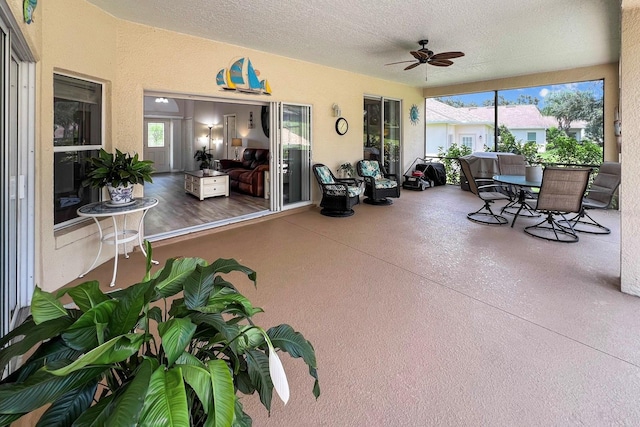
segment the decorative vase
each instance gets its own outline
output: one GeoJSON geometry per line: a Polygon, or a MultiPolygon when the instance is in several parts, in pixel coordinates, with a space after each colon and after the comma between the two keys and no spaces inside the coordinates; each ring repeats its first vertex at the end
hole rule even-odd
{"type": "Polygon", "coordinates": [[[110,185],[106,185],[109,192],[112,204],[124,204],[129,203],[133,201],[133,187],[130,183],[125,186],[121,185],[117,187],[113,187],[110,185]]]}

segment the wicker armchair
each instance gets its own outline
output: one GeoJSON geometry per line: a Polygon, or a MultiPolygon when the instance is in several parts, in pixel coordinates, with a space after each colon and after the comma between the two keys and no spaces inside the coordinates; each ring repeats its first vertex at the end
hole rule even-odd
{"type": "Polygon", "coordinates": [[[386,197],[400,198],[400,186],[398,176],[394,174],[388,174],[382,165],[378,161],[368,160],[362,160],[357,163],[357,174],[364,179],[365,185],[365,197],[364,202],[369,204],[378,205],[389,205],[394,203],[386,197]]]}
{"type": "Polygon", "coordinates": [[[321,214],[333,217],[346,217],[354,214],[352,207],[359,204],[360,196],[362,189],[356,179],[352,178],[335,178],[330,169],[326,166],[322,164],[314,164],[312,169],[322,191],[322,199],[320,205],[322,207],[321,214]]]}

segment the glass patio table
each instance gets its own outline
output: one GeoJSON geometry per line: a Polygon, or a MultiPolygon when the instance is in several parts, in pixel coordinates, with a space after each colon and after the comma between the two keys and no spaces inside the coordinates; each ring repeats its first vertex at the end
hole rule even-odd
{"type": "Polygon", "coordinates": [[[495,175],[491,178],[496,182],[515,186],[519,189],[518,194],[518,199],[514,207],[518,204],[518,208],[514,216],[511,227],[513,227],[522,209],[526,207],[529,211],[533,208],[526,203],[526,196],[525,188],[540,188],[542,181],[536,181],[527,180],[525,175],[495,175]]]}

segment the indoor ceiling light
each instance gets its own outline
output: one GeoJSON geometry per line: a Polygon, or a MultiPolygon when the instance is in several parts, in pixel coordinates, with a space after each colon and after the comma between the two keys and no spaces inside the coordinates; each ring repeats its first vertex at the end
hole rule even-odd
{"type": "Polygon", "coordinates": [[[155,102],[158,103],[165,103],[165,104],[169,102],[170,101],[166,98],[162,97],[159,97],[155,99],[155,102]]]}

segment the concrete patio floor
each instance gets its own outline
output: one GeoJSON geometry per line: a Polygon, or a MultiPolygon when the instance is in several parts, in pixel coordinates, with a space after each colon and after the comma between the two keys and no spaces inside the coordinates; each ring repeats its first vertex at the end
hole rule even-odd
{"type": "MultiPolygon", "coordinates": [[[[352,218],[331,218],[320,215],[317,207],[266,221],[177,241],[154,243],[154,258],[162,262],[174,256],[198,256],[206,259],[233,258],[258,272],[257,290],[247,279],[236,275],[229,278],[256,305],[266,310],[254,318],[257,324],[267,327],[286,322],[305,335],[316,349],[322,394],[316,402],[311,392],[312,380],[301,361],[282,356],[291,389],[291,399],[285,407],[275,396],[270,417],[255,395],[241,399],[255,426],[443,426],[640,425],[640,299],[619,292],[620,243],[618,211],[596,211],[592,215],[613,230],[609,236],[580,235],[579,243],[563,244],[532,238],[521,230],[535,220],[520,217],[514,228],[480,225],[467,220],[466,214],[479,208],[482,202],[476,197],[451,185],[418,192],[404,191],[391,207],[358,205],[352,218]]],[[[139,251],[120,261],[117,288],[138,282],[144,275],[143,256],[139,251]]],[[[99,280],[107,290],[114,261],[109,261],[88,274],[83,280],[99,280]]]]}

